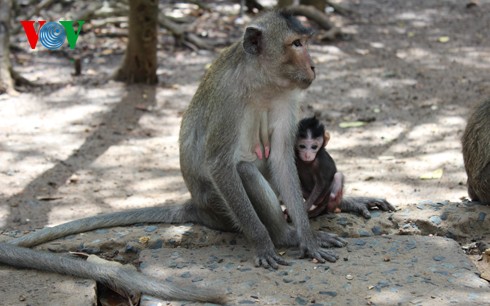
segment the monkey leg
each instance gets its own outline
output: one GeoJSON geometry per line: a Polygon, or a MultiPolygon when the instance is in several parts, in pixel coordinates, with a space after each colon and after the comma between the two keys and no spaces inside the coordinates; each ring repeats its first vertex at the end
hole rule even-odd
{"type": "MultiPolygon", "coordinates": [[[[488,163],[482,170],[478,176],[477,179],[473,180],[472,184],[468,184],[468,188],[469,194],[472,200],[478,201],[484,204],[490,204],[490,163],[488,163]]],[[[470,183],[470,181],[467,182],[470,183]]]]}
{"type": "Polygon", "coordinates": [[[242,162],[239,166],[239,172],[245,189],[253,205],[255,210],[263,224],[265,224],[270,235],[273,241],[276,246],[298,246],[296,232],[294,228],[288,224],[286,220],[277,196],[261,173],[252,163],[242,162]]]}
{"type": "Polygon", "coordinates": [[[6,264],[22,268],[30,268],[58,273],[84,278],[90,278],[102,283],[118,292],[124,292],[129,296],[139,292],[164,299],[182,300],[208,302],[223,303],[225,299],[223,294],[215,290],[206,288],[190,287],[183,288],[152,277],[146,276],[141,273],[120,267],[89,262],[77,259],[41,251],[37,251],[4,243],[0,243],[0,262],[6,264]]]}
{"type": "Polygon", "coordinates": [[[347,197],[342,200],[340,207],[342,212],[353,212],[362,215],[366,219],[370,219],[371,217],[369,209],[373,208],[377,208],[384,211],[396,211],[396,208],[387,201],[385,199],[369,197],[347,197]]]}

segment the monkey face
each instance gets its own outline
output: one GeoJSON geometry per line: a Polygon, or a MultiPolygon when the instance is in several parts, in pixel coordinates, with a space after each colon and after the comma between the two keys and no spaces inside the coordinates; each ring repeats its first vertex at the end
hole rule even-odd
{"type": "Polygon", "coordinates": [[[313,138],[309,137],[305,138],[302,138],[297,141],[296,148],[297,154],[300,159],[305,162],[309,163],[314,161],[317,155],[318,151],[322,148],[323,144],[323,136],[321,137],[313,138]]]}
{"type": "Polygon", "coordinates": [[[284,76],[294,85],[302,89],[308,88],[316,77],[315,71],[315,67],[312,61],[307,46],[309,36],[301,35],[294,35],[286,40],[286,44],[284,56],[284,62],[283,66],[284,76]]]}

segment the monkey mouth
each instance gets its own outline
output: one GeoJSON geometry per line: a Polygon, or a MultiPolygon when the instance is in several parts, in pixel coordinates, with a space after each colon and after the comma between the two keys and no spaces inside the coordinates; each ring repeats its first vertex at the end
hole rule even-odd
{"type": "Polygon", "coordinates": [[[302,89],[307,89],[312,83],[314,79],[315,78],[311,79],[305,79],[307,78],[299,80],[298,85],[299,88],[302,89]]]}

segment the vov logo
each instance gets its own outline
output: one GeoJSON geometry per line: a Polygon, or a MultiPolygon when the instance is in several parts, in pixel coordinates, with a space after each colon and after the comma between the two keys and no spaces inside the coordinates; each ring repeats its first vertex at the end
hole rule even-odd
{"type": "Polygon", "coordinates": [[[21,23],[23,27],[31,48],[36,49],[37,43],[39,40],[44,47],[50,50],[55,50],[61,47],[64,43],[66,38],[68,42],[70,49],[74,49],[83,25],[86,22],[82,20],[78,20],[78,29],[76,33],[73,27],[73,21],[68,20],[56,22],[47,22],[44,20],[38,20],[39,27],[37,33],[34,27],[35,21],[33,20],[22,20],[21,23]]]}

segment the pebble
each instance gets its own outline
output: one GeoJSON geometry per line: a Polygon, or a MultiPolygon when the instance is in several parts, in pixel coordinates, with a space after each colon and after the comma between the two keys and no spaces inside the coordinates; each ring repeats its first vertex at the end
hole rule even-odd
{"type": "Polygon", "coordinates": [[[249,300],[242,300],[237,302],[240,304],[255,304],[255,301],[249,300]]]}
{"type": "Polygon", "coordinates": [[[440,217],[441,220],[446,221],[448,218],[449,214],[446,210],[446,212],[443,212],[440,217]]]}
{"type": "Polygon", "coordinates": [[[484,221],[486,217],[486,213],[482,212],[480,212],[478,216],[478,220],[479,222],[483,222],[484,221]]]}
{"type": "Polygon", "coordinates": [[[192,276],[190,272],[186,272],[180,275],[182,278],[186,278],[186,279],[191,277],[192,276]]]}
{"type": "Polygon", "coordinates": [[[301,297],[296,297],[295,301],[296,301],[297,304],[302,305],[307,305],[308,303],[309,302],[305,299],[301,297]]]}
{"type": "Polygon", "coordinates": [[[445,260],[445,257],[443,256],[435,256],[434,255],[433,260],[437,261],[441,261],[445,260]]]}
{"type": "Polygon", "coordinates": [[[355,245],[362,246],[364,246],[366,243],[366,241],[361,239],[359,239],[355,241],[355,245]]]}
{"type": "Polygon", "coordinates": [[[139,249],[133,245],[131,244],[127,244],[125,247],[124,252],[127,253],[135,253],[135,254],[139,252],[139,249]]]}
{"type": "Polygon", "coordinates": [[[358,233],[360,237],[368,237],[372,235],[367,231],[363,229],[359,229],[361,230],[358,230],[358,233]]]}
{"type": "Polygon", "coordinates": [[[429,219],[432,223],[436,225],[440,225],[442,223],[442,219],[438,216],[431,216],[429,219]]]}
{"type": "Polygon", "coordinates": [[[374,235],[381,235],[382,233],[382,228],[378,226],[374,226],[371,230],[372,231],[374,235]]]}
{"type": "Polygon", "coordinates": [[[327,295],[332,297],[336,297],[337,296],[337,292],[333,291],[320,291],[319,294],[322,295],[327,295]]]}
{"type": "Polygon", "coordinates": [[[348,224],[347,218],[341,217],[342,218],[338,218],[337,223],[338,224],[344,226],[348,224]]]}
{"type": "Polygon", "coordinates": [[[153,232],[157,230],[158,228],[158,227],[154,225],[151,225],[144,228],[145,233],[146,232],[153,232]]]}
{"type": "Polygon", "coordinates": [[[161,249],[163,246],[163,241],[161,239],[157,239],[159,240],[153,241],[151,242],[148,247],[150,249],[161,249]]]}

